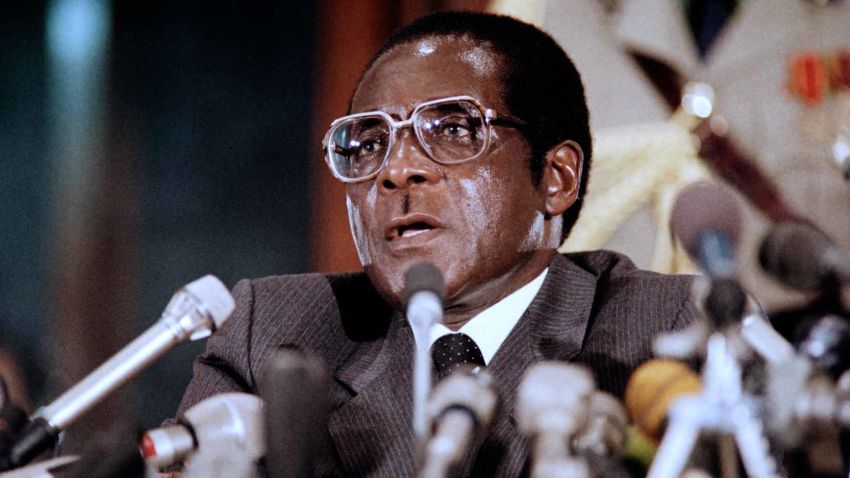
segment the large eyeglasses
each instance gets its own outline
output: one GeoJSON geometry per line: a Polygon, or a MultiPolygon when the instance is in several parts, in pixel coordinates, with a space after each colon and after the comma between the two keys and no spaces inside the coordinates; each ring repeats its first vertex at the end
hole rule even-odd
{"type": "Polygon", "coordinates": [[[493,109],[485,108],[474,98],[467,96],[456,96],[425,102],[417,105],[408,119],[397,121],[383,111],[366,112],[346,116],[333,121],[323,141],[326,161],[334,175],[344,182],[350,183],[368,180],[377,175],[382,168],[397,137],[398,131],[411,125],[421,147],[433,161],[443,164],[457,164],[476,159],[488,148],[494,124],[519,128],[527,123],[516,117],[498,114],[493,109]]]}

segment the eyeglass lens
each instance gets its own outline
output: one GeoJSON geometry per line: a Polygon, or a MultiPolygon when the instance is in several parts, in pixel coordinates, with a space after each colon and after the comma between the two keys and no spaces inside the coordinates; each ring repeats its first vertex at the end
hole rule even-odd
{"type": "MultiPolygon", "coordinates": [[[[428,105],[417,110],[414,120],[414,129],[421,145],[434,160],[443,163],[457,163],[473,158],[482,152],[486,143],[486,125],[482,112],[474,103],[467,101],[455,101],[428,105]]],[[[383,116],[376,115],[349,119],[336,125],[332,131],[329,140],[329,156],[333,169],[341,176],[353,179],[361,178],[371,174],[381,167],[388,152],[392,131],[391,127],[383,116]]]]}

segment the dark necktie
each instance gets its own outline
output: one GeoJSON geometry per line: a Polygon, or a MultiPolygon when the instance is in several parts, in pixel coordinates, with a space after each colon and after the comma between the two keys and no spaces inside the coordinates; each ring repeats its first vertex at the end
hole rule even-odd
{"type": "Polygon", "coordinates": [[[462,333],[453,333],[441,337],[436,340],[432,346],[431,353],[439,378],[445,377],[458,368],[466,365],[481,366],[485,365],[484,359],[480,349],[473,339],[467,335],[462,333]]]}

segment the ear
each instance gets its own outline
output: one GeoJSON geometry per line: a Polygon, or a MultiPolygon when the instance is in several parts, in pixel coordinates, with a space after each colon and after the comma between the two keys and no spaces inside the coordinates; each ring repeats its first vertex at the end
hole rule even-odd
{"type": "Polygon", "coordinates": [[[546,197],[545,207],[547,216],[553,217],[561,215],[577,201],[583,165],[583,152],[581,148],[575,141],[565,140],[547,151],[545,156],[544,173],[542,179],[546,197]]]}

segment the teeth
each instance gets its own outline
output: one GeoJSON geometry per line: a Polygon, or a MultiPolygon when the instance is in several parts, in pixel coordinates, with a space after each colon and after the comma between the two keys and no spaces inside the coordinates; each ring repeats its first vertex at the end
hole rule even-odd
{"type": "Polygon", "coordinates": [[[405,229],[401,234],[402,237],[412,237],[418,235],[427,231],[429,229],[405,229]]]}

